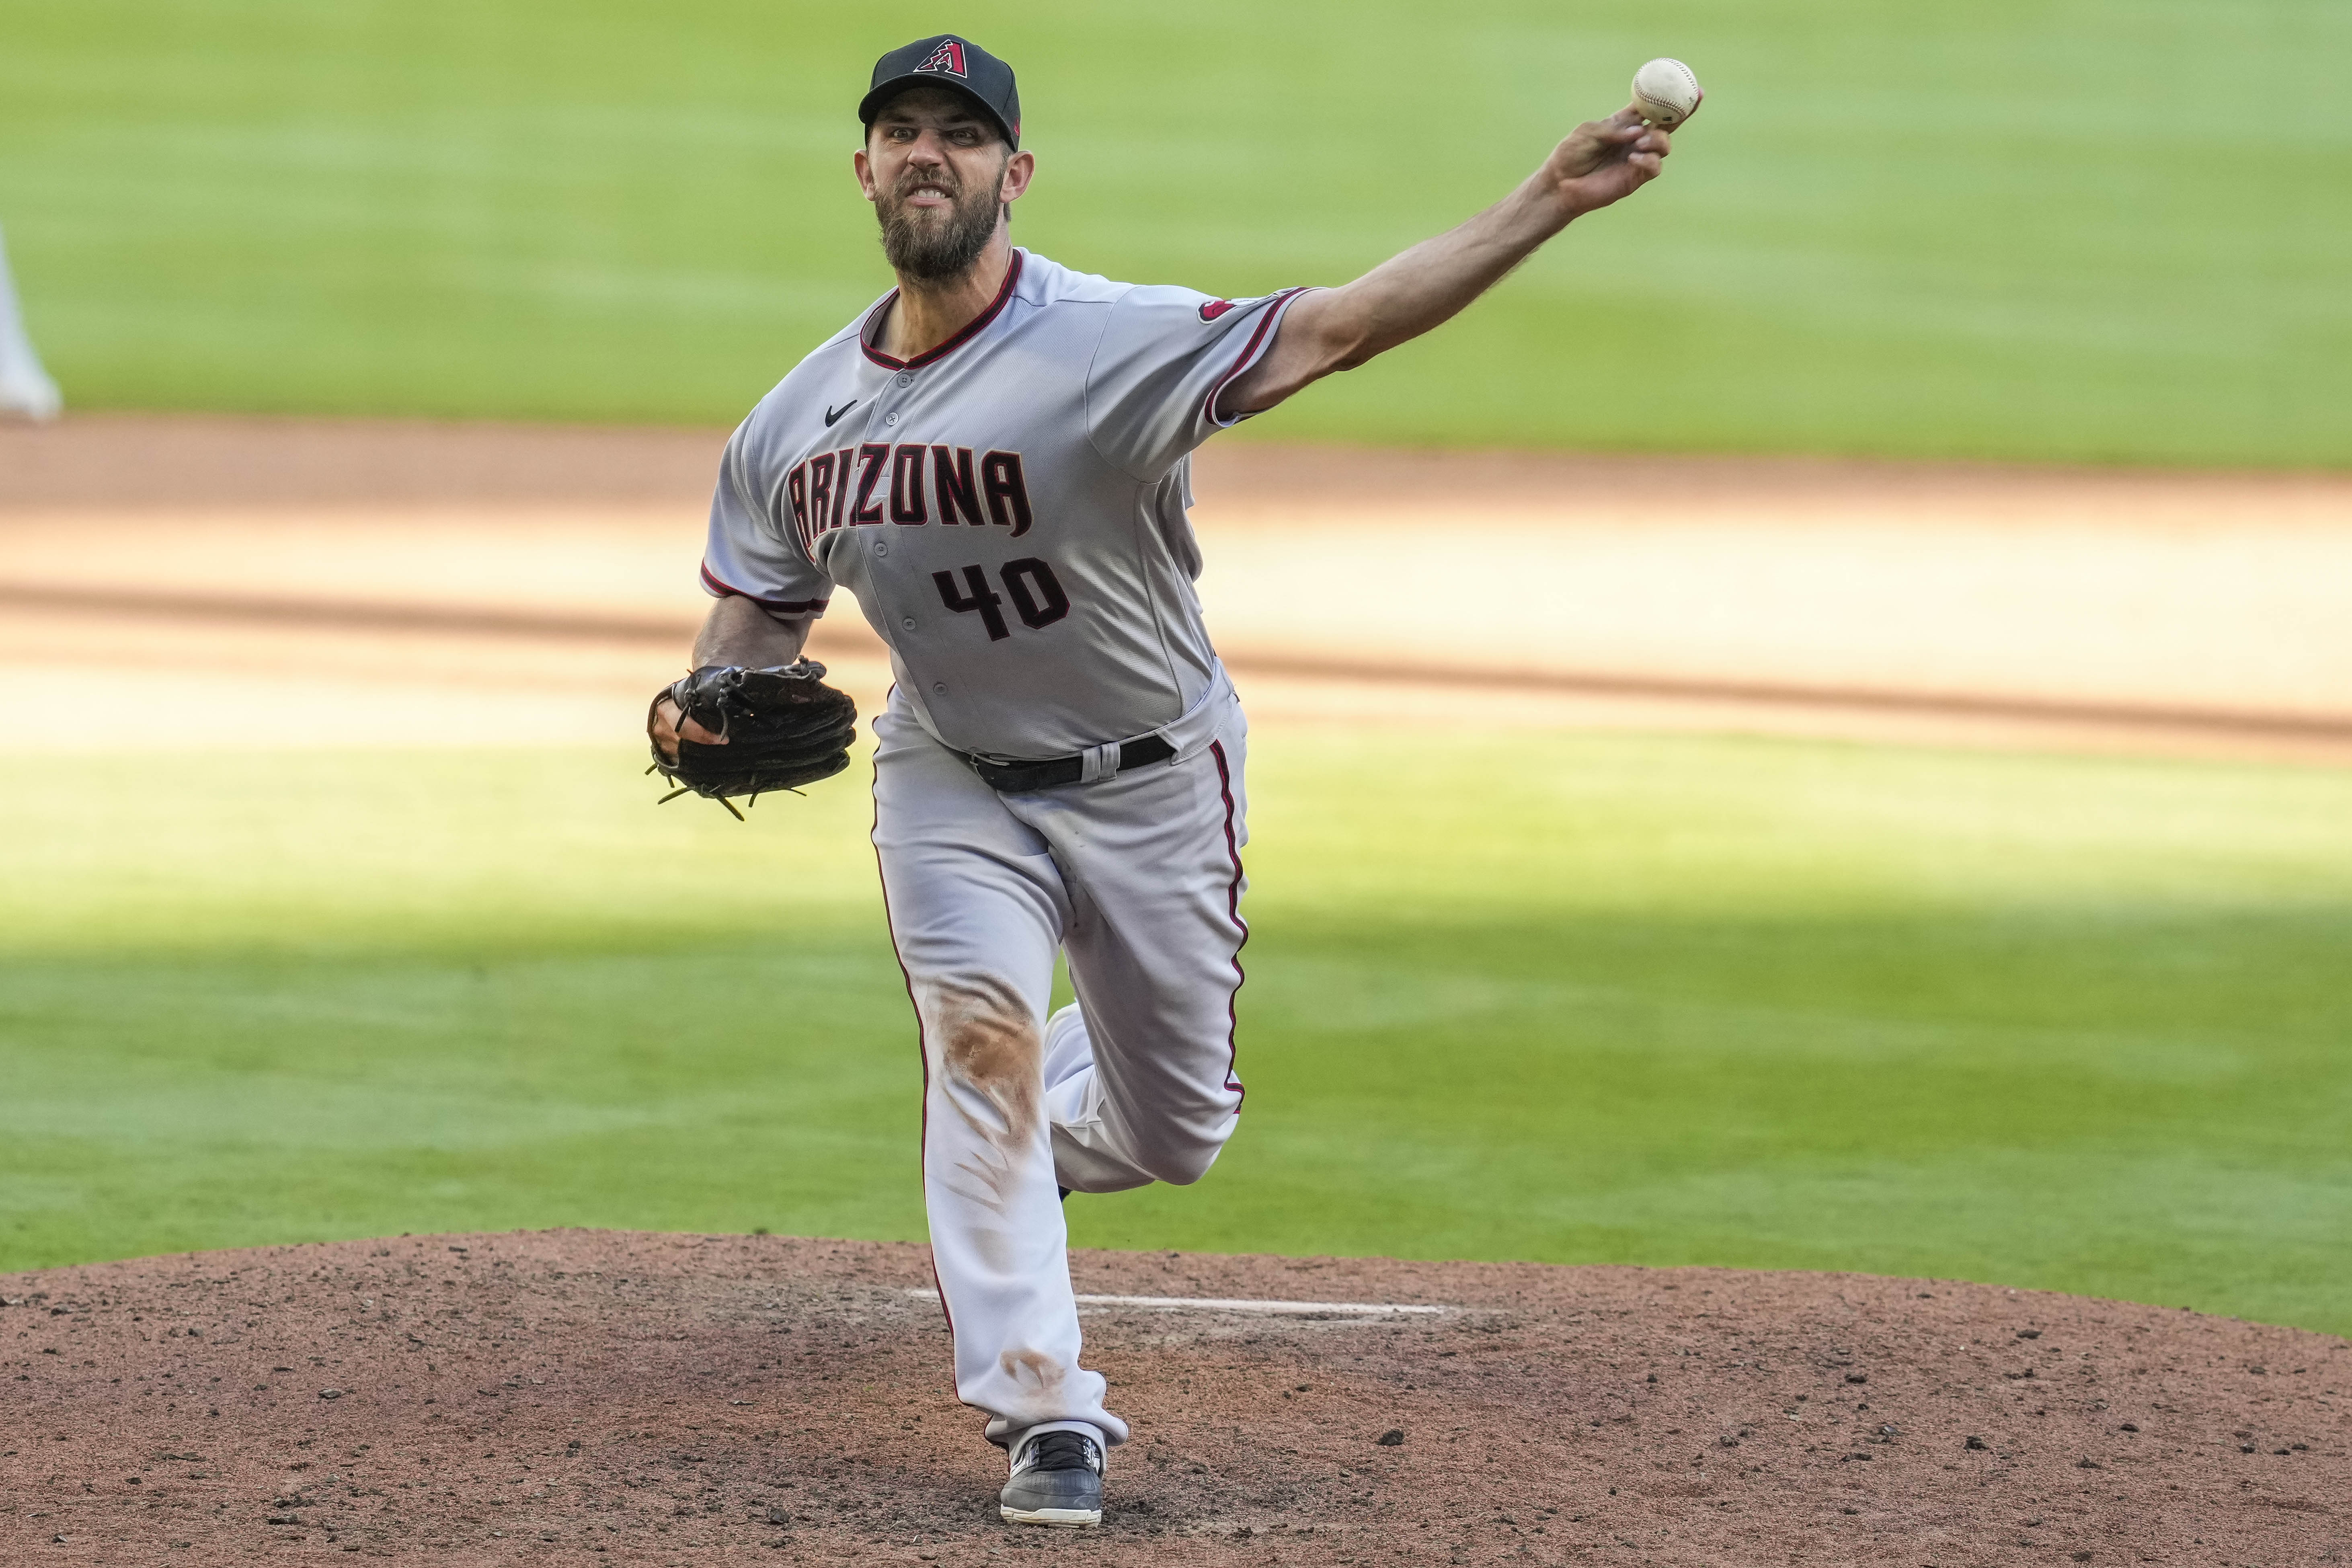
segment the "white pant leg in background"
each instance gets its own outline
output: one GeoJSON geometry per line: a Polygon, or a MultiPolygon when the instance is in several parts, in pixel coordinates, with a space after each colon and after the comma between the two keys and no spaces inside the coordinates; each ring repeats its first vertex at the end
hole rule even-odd
{"type": "Polygon", "coordinates": [[[988,1437],[1006,1444],[1034,1426],[1086,1424],[1114,1444],[1126,1440],[1127,1426],[1104,1407],[1104,1380],[1084,1368],[1057,1184],[1095,1191],[1199,1179],[1233,1130],[1242,1097],[1233,1063],[1233,1005],[1238,984],[1245,728],[1228,692],[1207,740],[1183,755],[1093,784],[1002,796],[926,733],[898,699],[877,721],[877,844],[892,933],[915,1005],[926,1068],[923,1175],[934,1265],[954,1337],[958,1397],[990,1415],[988,1437]],[[1046,1094],[1044,1027],[1055,950],[1066,942],[1083,1016],[1055,1020],[1055,1092],[1046,1094]]]}
{"type": "Polygon", "coordinates": [[[4,237],[0,238],[0,412],[16,412],[43,420],[56,416],[61,408],[61,397],[54,382],[48,377],[24,328],[13,279],[7,264],[4,237]]]}

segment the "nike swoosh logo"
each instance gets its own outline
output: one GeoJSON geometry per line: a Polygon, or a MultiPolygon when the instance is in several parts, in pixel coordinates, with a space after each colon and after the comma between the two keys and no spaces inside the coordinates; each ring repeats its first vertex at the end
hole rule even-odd
{"type": "Polygon", "coordinates": [[[824,425],[829,428],[841,417],[856,405],[859,400],[854,399],[837,410],[829,408],[824,417],[824,425]]]}

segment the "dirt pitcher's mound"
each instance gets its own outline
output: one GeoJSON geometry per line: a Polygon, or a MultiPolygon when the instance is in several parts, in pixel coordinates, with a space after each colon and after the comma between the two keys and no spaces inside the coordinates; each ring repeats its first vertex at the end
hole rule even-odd
{"type": "Polygon", "coordinates": [[[2352,1345],[2319,1335],[2155,1309],[1937,1281],[1735,1272],[1094,1253],[1073,1260],[1087,1305],[1090,1347],[1137,1438],[1113,1456],[1105,1529],[1090,1533],[1009,1529],[994,1519],[1000,1461],[946,1390],[949,1345],[918,1246],[568,1232],[298,1247],[70,1268],[0,1279],[7,1397],[0,1422],[0,1562],[231,1564],[334,1552],[470,1562],[835,1562],[1936,1563],[2342,1562],[2352,1555],[2352,1345]]]}

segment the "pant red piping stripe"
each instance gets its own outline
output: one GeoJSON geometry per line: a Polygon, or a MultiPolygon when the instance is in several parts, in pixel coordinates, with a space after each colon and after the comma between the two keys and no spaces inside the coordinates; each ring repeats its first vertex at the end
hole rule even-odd
{"type": "Polygon", "coordinates": [[[1238,1096],[1236,1110],[1247,1091],[1237,1078],[1237,995],[1246,979],[1240,954],[1250,934],[1246,921],[1239,915],[1238,904],[1244,876],[1234,825],[1235,811],[1229,764],[1221,742],[1213,742],[1209,749],[1218,770],[1224,813],[1224,834],[1234,874],[1228,887],[1229,915],[1240,934],[1232,962],[1236,979],[1228,1005],[1228,1066],[1224,1086],[1238,1096]]]}

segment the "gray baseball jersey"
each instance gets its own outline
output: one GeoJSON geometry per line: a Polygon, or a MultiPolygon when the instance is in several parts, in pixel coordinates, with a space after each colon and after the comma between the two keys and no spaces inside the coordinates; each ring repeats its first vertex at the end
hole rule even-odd
{"type": "Polygon", "coordinates": [[[909,362],[876,346],[896,291],[796,365],[730,439],[715,494],[702,576],[711,595],[742,595],[782,614],[821,613],[836,584],[847,587],[890,650],[898,683],[926,731],[955,749],[1006,759],[1057,756],[1143,733],[1183,715],[1210,685],[1214,658],[1193,584],[1202,563],[1189,523],[1189,454],[1215,430],[1237,421],[1215,409],[1218,395],[1265,353],[1296,290],[1233,302],[1178,288],[1116,284],[1017,249],[996,300],[955,337],[909,362]]]}

